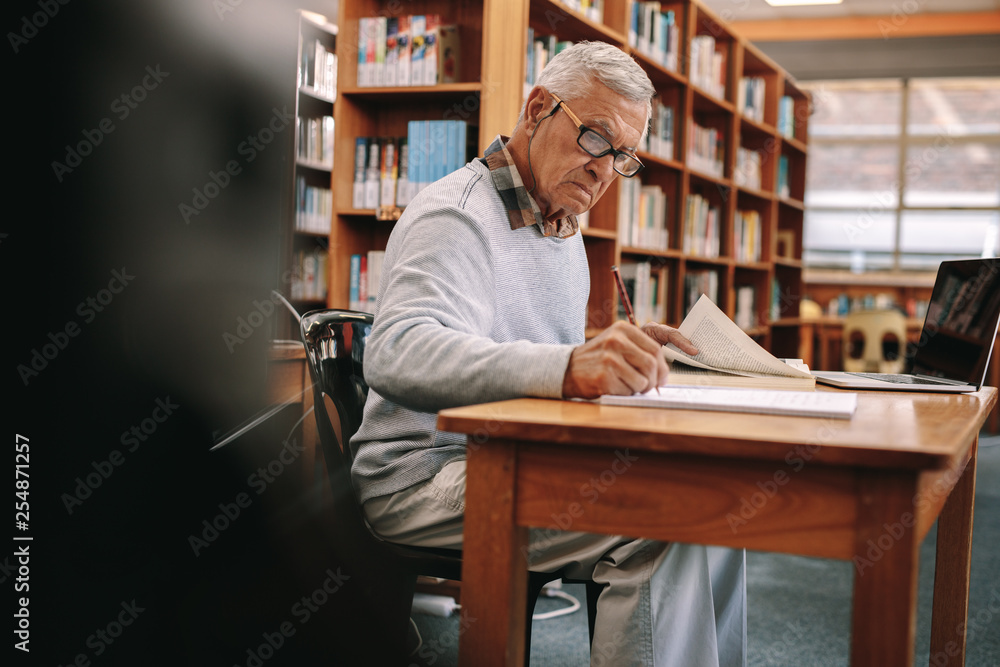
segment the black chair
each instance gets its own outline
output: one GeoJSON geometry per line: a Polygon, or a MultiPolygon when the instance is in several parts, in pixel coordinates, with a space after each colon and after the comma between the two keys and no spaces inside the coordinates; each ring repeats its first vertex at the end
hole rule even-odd
{"type": "MultiPolygon", "coordinates": [[[[350,479],[352,454],[348,443],[359,428],[368,391],[363,375],[363,354],[373,319],[371,314],[342,310],[319,310],[301,316],[300,328],[313,385],[314,411],[332,495],[333,542],[342,565],[353,572],[367,572],[358,584],[366,587],[364,599],[371,601],[371,607],[362,611],[383,624],[387,664],[407,664],[406,646],[410,614],[417,576],[422,575],[458,581],[461,576],[461,551],[412,547],[383,541],[371,530],[356,499],[350,479]]],[[[537,597],[545,583],[561,578],[561,573],[526,572],[528,578],[525,665],[530,651],[531,618],[537,597]]],[[[590,635],[592,640],[597,600],[601,587],[593,582],[586,582],[590,635]]]]}

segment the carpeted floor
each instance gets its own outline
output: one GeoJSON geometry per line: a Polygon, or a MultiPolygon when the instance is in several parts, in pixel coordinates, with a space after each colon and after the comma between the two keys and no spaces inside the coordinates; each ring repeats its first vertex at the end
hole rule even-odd
{"type": "MultiPolygon", "coordinates": [[[[834,667],[848,664],[853,565],[849,562],[753,552],[748,552],[748,590],[749,666],[834,667]]],[[[1000,527],[1000,436],[981,438],[976,492],[966,665],[970,667],[995,667],[1000,665],[1000,527]]],[[[531,664],[540,667],[578,667],[589,663],[587,621],[585,607],[573,614],[546,620],[536,620],[533,625],[531,664]]],[[[451,667],[457,664],[458,617],[443,618],[414,614],[423,642],[412,663],[419,666],[451,667]]],[[[916,665],[929,665],[929,641],[936,533],[932,530],[921,547],[916,665]]],[[[536,613],[565,607],[569,603],[558,598],[540,598],[536,613]]],[[[568,585],[563,589],[583,601],[583,587],[568,585]]]]}

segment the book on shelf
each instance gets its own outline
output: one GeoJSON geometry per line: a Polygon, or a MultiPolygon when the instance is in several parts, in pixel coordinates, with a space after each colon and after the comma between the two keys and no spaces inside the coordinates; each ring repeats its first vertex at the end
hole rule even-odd
{"type": "Polygon", "coordinates": [[[788,198],[791,196],[789,182],[789,165],[787,156],[779,155],[777,182],[777,186],[776,191],[779,197],[788,198]]]}
{"type": "Polygon", "coordinates": [[[596,400],[601,404],[620,406],[714,411],[824,418],[850,419],[856,411],[858,394],[845,392],[793,392],[763,389],[750,390],[737,388],[687,387],[663,387],[658,390],[627,396],[605,395],[596,400]]]}
{"type": "Polygon", "coordinates": [[[629,21],[628,36],[628,44],[655,62],[672,71],[678,71],[680,31],[673,10],[662,11],[661,2],[657,1],[631,2],[629,21]]]}
{"type": "MultiPolygon", "coordinates": [[[[661,272],[653,270],[652,262],[646,260],[638,261],[623,260],[620,266],[620,273],[625,290],[633,307],[633,314],[637,323],[643,323],[651,321],[663,322],[665,318],[665,310],[660,297],[665,291],[665,286],[661,284],[661,272]]],[[[619,301],[618,308],[618,319],[627,320],[627,314],[624,308],[624,304],[619,301]]]]}
{"type": "Polygon", "coordinates": [[[439,14],[411,15],[365,17],[358,19],[358,70],[357,85],[361,87],[428,86],[459,81],[461,57],[460,30],[458,25],[444,23],[439,14]]]}
{"type": "Polygon", "coordinates": [[[365,193],[366,171],[369,137],[357,137],[355,140],[355,154],[354,173],[352,193],[352,207],[356,209],[361,209],[365,208],[365,193]]]}
{"type": "Polygon", "coordinates": [[[735,258],[738,262],[751,263],[761,261],[762,225],[760,213],[755,210],[736,210],[734,224],[734,252],[735,258]]]}
{"type": "Polygon", "coordinates": [[[737,326],[744,330],[752,329],[759,325],[756,312],[756,289],[750,285],[744,285],[736,288],[736,304],[734,320],[737,326]]]}
{"type": "Polygon", "coordinates": [[[780,135],[790,138],[795,138],[794,115],[794,101],[792,97],[788,96],[784,96],[779,100],[778,115],[778,124],[777,128],[780,135]]]}
{"type": "Polygon", "coordinates": [[[298,84],[300,88],[308,91],[320,97],[333,101],[336,96],[337,85],[336,74],[337,66],[336,54],[327,48],[321,40],[316,38],[303,38],[300,52],[298,74],[298,84]]]}
{"type": "Polygon", "coordinates": [[[702,295],[677,329],[699,349],[698,355],[689,355],[672,344],[663,345],[663,352],[670,367],[669,385],[733,387],[782,390],[810,391],[815,389],[815,378],[800,360],[781,360],[768,353],[720,310],[706,295],[702,295]]]}
{"type": "Polygon", "coordinates": [[[298,175],[296,181],[295,230],[300,231],[329,234],[332,217],[333,202],[331,189],[327,188],[307,185],[306,176],[298,175]]]}
{"type": "Polygon", "coordinates": [[[384,251],[371,250],[366,253],[352,255],[350,260],[349,293],[349,310],[373,313],[380,282],[384,251]]]}
{"type": "Polygon", "coordinates": [[[300,250],[295,255],[292,270],[292,281],[290,291],[290,295],[293,300],[314,301],[326,300],[327,296],[327,251],[318,248],[310,250],[300,250]]]}
{"type": "Polygon", "coordinates": [[[384,138],[374,137],[370,137],[368,143],[368,152],[365,172],[364,195],[364,208],[375,209],[379,206],[381,167],[380,169],[381,149],[384,138]]]}
{"type": "Polygon", "coordinates": [[[741,146],[737,148],[737,157],[735,170],[733,174],[733,179],[736,185],[754,189],[760,190],[762,186],[762,154],[755,150],[745,148],[741,146]]]}
{"type": "Polygon", "coordinates": [[[333,167],[334,120],[333,116],[309,117],[296,116],[297,145],[297,156],[299,160],[329,168],[333,167]]]}
{"type": "Polygon", "coordinates": [[[673,140],[674,132],[674,108],[664,103],[658,94],[652,100],[652,107],[649,130],[642,148],[653,155],[666,159],[674,159],[674,144],[673,140]]]}
{"type": "Polygon", "coordinates": [[[684,301],[686,314],[691,310],[702,294],[706,296],[714,303],[718,300],[719,275],[716,270],[708,269],[689,269],[684,275],[684,301]]]}
{"type": "Polygon", "coordinates": [[[740,113],[750,119],[760,123],[764,123],[765,81],[764,77],[741,77],[737,95],[737,107],[740,113]]]}
{"type": "Polygon", "coordinates": [[[560,4],[581,13],[590,20],[599,23],[603,23],[604,11],[604,0],[558,0],[560,4]]]}
{"type": "Polygon", "coordinates": [[[687,162],[690,167],[701,172],[722,179],[724,172],[723,157],[725,152],[723,132],[711,127],[702,127],[692,120],[688,123],[688,141],[687,162]]]}
{"type": "Polygon", "coordinates": [[[573,43],[572,41],[559,41],[555,35],[537,35],[530,25],[527,29],[527,52],[524,95],[526,97],[543,69],[552,58],[573,43]]]}
{"type": "Polygon", "coordinates": [[[396,205],[398,172],[398,139],[390,137],[382,141],[382,152],[380,164],[380,183],[379,206],[391,208],[396,205]]]}
{"type": "Polygon", "coordinates": [[[710,204],[708,200],[698,193],[692,193],[687,196],[686,200],[684,222],[682,233],[682,249],[685,254],[709,258],[716,258],[720,256],[721,236],[720,222],[721,210],[719,206],[710,204]]]}
{"type": "Polygon", "coordinates": [[[642,183],[639,179],[621,179],[621,193],[619,199],[619,239],[623,245],[639,248],[666,250],[669,246],[669,239],[667,221],[668,199],[661,187],[642,183]]]}
{"type": "Polygon", "coordinates": [[[694,85],[718,99],[725,99],[726,67],[726,56],[724,50],[717,50],[716,40],[710,35],[697,35],[690,40],[689,73],[689,78],[694,85]]]}

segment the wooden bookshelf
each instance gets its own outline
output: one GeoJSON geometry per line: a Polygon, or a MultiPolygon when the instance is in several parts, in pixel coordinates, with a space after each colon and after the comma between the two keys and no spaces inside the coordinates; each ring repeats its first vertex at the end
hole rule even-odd
{"type": "MultiPolygon", "coordinates": [[[[335,78],[324,73],[335,74],[336,70],[328,70],[326,64],[316,64],[316,44],[324,52],[336,53],[338,29],[333,19],[301,10],[298,17],[298,62],[290,71],[296,73],[295,109],[296,127],[290,162],[293,166],[288,230],[284,236],[282,279],[278,288],[300,313],[323,307],[329,302],[330,255],[329,250],[333,204],[331,200],[325,213],[321,207],[307,221],[302,214],[302,186],[330,190],[333,178],[333,160],[328,147],[316,146],[323,141],[315,132],[310,132],[309,123],[315,119],[333,118],[337,93],[335,78]],[[310,151],[305,149],[308,134],[313,134],[310,151]]],[[[278,330],[280,338],[298,337],[290,313],[278,330]]],[[[333,132],[334,128],[328,125],[324,132],[333,132]]]]}
{"type": "Polygon", "coordinates": [[[645,167],[640,176],[643,185],[658,186],[666,196],[665,226],[669,237],[667,247],[636,247],[621,235],[622,178],[615,181],[594,208],[583,234],[592,276],[587,333],[592,336],[617,319],[618,298],[609,267],[626,262],[648,261],[659,284],[658,303],[668,324],[677,325],[685,315],[685,279],[703,272],[716,273],[718,305],[735,320],[738,293],[747,287],[755,290],[752,324],[746,331],[778,356],[797,356],[799,303],[802,297],[802,226],[810,99],[783,70],[696,0],[661,1],[660,12],[673,12],[680,48],[675,69],[630,41],[632,0],[606,0],[601,22],[554,0],[459,1],[417,0],[401,5],[391,0],[360,0],[340,3],[338,67],[339,93],[334,110],[336,134],[333,181],[334,211],[329,238],[329,307],[346,307],[349,301],[350,256],[385,247],[393,222],[376,220],[372,210],[357,210],[351,207],[355,139],[360,136],[404,136],[408,121],[458,117],[469,122],[480,153],[497,134],[509,134],[516,121],[525,91],[529,27],[535,37],[553,35],[560,41],[600,40],[618,45],[632,55],[650,77],[664,103],[672,108],[673,155],[639,152],[645,167]],[[363,17],[440,14],[443,22],[460,26],[462,59],[459,83],[435,86],[370,88],[357,86],[358,21],[363,17]],[[699,193],[718,213],[718,252],[709,256],[686,251],[683,239],[688,195],[699,193]],[[713,39],[718,78],[698,86],[692,82],[690,45],[695,37],[713,39]],[[717,135],[719,165],[698,163],[687,140],[692,123],[717,135]],[[758,254],[747,258],[738,252],[737,211],[759,217],[758,254]],[[745,76],[763,81],[762,112],[742,113],[738,91],[745,76]],[[759,154],[759,183],[744,184],[736,174],[739,148],[759,154]],[[792,134],[783,137],[779,125],[783,97],[791,98],[792,134]],[[786,163],[787,192],[779,190],[779,164],[786,163]]]}

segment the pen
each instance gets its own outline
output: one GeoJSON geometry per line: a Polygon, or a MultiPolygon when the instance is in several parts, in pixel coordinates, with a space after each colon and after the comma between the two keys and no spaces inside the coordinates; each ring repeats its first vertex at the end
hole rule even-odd
{"type": "MultiPolygon", "coordinates": [[[[636,321],[631,303],[626,291],[625,292],[624,284],[617,265],[614,265],[610,268],[614,275],[619,296],[628,318],[630,322],[633,326],[638,326],[636,321]]],[[[659,387],[655,387],[658,395],[659,393],[659,387]]]]}

